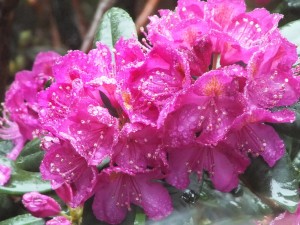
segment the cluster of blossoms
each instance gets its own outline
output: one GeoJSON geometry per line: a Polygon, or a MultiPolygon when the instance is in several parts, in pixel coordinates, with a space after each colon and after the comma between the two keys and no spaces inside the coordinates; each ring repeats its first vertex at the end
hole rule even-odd
{"type": "MultiPolygon", "coordinates": [[[[63,57],[50,52],[39,56],[32,72],[20,72],[7,94],[5,106],[12,122],[6,118],[0,133],[1,139],[14,134],[10,139],[16,139],[16,147],[24,144],[24,140],[32,138],[33,130],[39,130],[45,155],[40,168],[43,178],[51,182],[52,187],[69,206],[74,208],[82,205],[89,198],[94,195],[93,212],[98,219],[117,225],[124,219],[132,203],[142,207],[149,218],[157,220],[167,216],[172,212],[171,198],[162,183],[166,182],[180,189],[185,189],[189,184],[189,173],[196,173],[200,181],[205,170],[217,190],[227,192],[238,186],[238,176],[245,171],[250,162],[249,156],[261,156],[271,167],[284,155],[284,144],[270,123],[292,123],[295,118],[294,112],[282,108],[297,102],[300,96],[300,78],[294,75],[292,68],[297,59],[296,47],[281,36],[277,27],[281,14],[270,14],[266,9],[256,9],[247,13],[244,0],[179,0],[175,11],[161,10],[160,15],[151,17],[146,36],[149,44],[143,45],[133,38],[128,40],[120,39],[116,44],[113,53],[103,44],[97,42],[97,47],[86,54],[80,51],[71,51],[63,57]],[[51,86],[44,86],[50,80],[51,86]]],[[[12,151],[13,159],[17,155],[12,151]]]]}

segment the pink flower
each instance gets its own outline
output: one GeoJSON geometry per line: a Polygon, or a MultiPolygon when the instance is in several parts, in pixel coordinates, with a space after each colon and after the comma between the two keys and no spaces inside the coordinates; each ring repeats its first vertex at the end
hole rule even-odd
{"type": "Polygon", "coordinates": [[[250,109],[240,116],[236,118],[229,133],[228,137],[226,141],[230,145],[235,149],[245,153],[250,153],[256,156],[261,155],[264,159],[269,165],[271,167],[275,164],[277,160],[283,156],[285,149],[284,143],[272,126],[263,123],[269,122],[270,123],[282,123],[293,122],[295,118],[294,112],[286,110],[277,112],[271,112],[266,110],[260,109],[250,109]]]}
{"type": "Polygon", "coordinates": [[[122,168],[133,169],[140,169],[165,167],[167,163],[166,155],[162,141],[162,132],[153,127],[139,124],[126,123],[120,132],[117,142],[113,148],[113,156],[111,160],[111,164],[116,164],[122,168]]]}
{"type": "Polygon", "coordinates": [[[112,60],[110,52],[108,47],[98,42],[95,49],[92,49],[87,55],[83,52],[78,50],[70,51],[66,55],[62,57],[58,60],[53,68],[53,71],[56,83],[72,83],[73,80],[80,79],[85,83],[91,81],[97,77],[104,76],[111,77],[113,76],[112,69],[112,60]]]}
{"type": "Polygon", "coordinates": [[[131,43],[134,41],[128,41],[120,40],[116,46],[117,55],[116,56],[117,66],[119,69],[117,72],[116,78],[118,82],[118,100],[123,109],[128,116],[131,122],[141,122],[145,124],[155,124],[160,110],[163,106],[173,94],[190,85],[191,81],[189,72],[189,68],[186,62],[187,56],[173,48],[167,48],[162,46],[158,46],[148,50],[147,54],[143,55],[142,50],[138,51],[139,44],[131,43]],[[137,49],[127,55],[127,48],[137,49]]]}
{"type": "Polygon", "coordinates": [[[4,185],[9,181],[11,173],[11,168],[7,166],[0,164],[0,186],[3,186],[4,185]]]}
{"type": "Polygon", "coordinates": [[[213,70],[204,74],[196,80],[196,82],[188,89],[177,96],[174,97],[173,101],[168,102],[161,112],[158,122],[158,127],[164,127],[166,143],[173,147],[178,147],[181,145],[186,145],[194,141],[200,142],[204,144],[215,144],[224,138],[236,117],[242,114],[246,106],[246,102],[241,92],[240,93],[241,88],[238,78],[245,72],[240,66],[233,66],[229,67],[225,67],[218,70],[213,70]]]}
{"type": "Polygon", "coordinates": [[[23,148],[24,144],[27,140],[32,140],[35,136],[34,132],[40,127],[38,120],[38,114],[37,93],[44,89],[47,81],[51,80],[52,76],[52,65],[59,56],[56,52],[45,52],[37,54],[32,71],[22,71],[17,73],[14,81],[6,93],[4,107],[4,117],[0,119],[0,138],[13,141],[15,146],[11,152],[6,156],[14,160],[15,160],[23,148]]]}
{"type": "Polygon", "coordinates": [[[146,214],[150,219],[159,220],[169,215],[172,210],[171,199],[166,189],[159,182],[154,180],[162,178],[158,170],[148,171],[139,171],[127,170],[117,167],[103,170],[99,176],[99,180],[93,204],[93,211],[97,219],[113,224],[119,224],[124,220],[131,203],[139,206],[143,208],[146,214]]]}
{"type": "Polygon", "coordinates": [[[6,93],[5,104],[6,109],[11,119],[12,120],[17,123],[23,136],[28,140],[33,139],[33,131],[39,128],[38,116],[37,93],[44,89],[47,81],[52,79],[52,65],[59,55],[53,52],[45,52],[37,55],[32,71],[21,71],[16,74],[15,80],[6,93]]]}
{"type": "Polygon", "coordinates": [[[239,181],[238,176],[245,171],[250,162],[247,157],[237,152],[224,142],[220,142],[217,146],[206,146],[199,144],[189,145],[179,148],[173,149],[169,149],[168,155],[169,157],[169,169],[170,171],[166,179],[168,183],[180,189],[184,189],[188,187],[189,183],[189,174],[196,171],[199,181],[202,180],[202,175],[204,171],[207,171],[216,189],[225,192],[229,192],[238,185],[239,181]]]}
{"type": "Polygon", "coordinates": [[[300,94],[300,78],[294,75],[291,69],[293,64],[296,62],[297,58],[296,50],[293,45],[285,41],[283,43],[280,39],[276,41],[276,36],[271,44],[267,45],[265,49],[262,49],[254,54],[252,58],[251,58],[247,67],[248,77],[245,92],[247,98],[256,105],[265,108],[272,108],[278,106],[284,106],[293,104],[298,101],[300,94]]]}
{"type": "Polygon", "coordinates": [[[101,163],[107,157],[111,156],[112,152],[112,147],[114,142],[114,138],[118,135],[118,128],[119,124],[117,118],[110,115],[109,111],[97,102],[87,98],[88,99],[81,99],[76,105],[78,108],[76,113],[74,106],[74,112],[70,115],[68,124],[69,128],[69,132],[67,132],[66,137],[70,139],[72,144],[78,153],[84,157],[87,161],[89,165],[97,165],[101,163]]]}
{"type": "Polygon", "coordinates": [[[55,217],[52,219],[46,222],[46,225],[72,225],[71,223],[66,217],[62,216],[58,216],[56,217],[55,217]]]}
{"type": "Polygon", "coordinates": [[[22,202],[25,207],[33,216],[38,217],[44,218],[45,217],[54,216],[58,214],[61,210],[61,208],[59,204],[52,198],[48,196],[40,194],[41,193],[35,192],[30,192],[25,194],[24,194],[22,198],[22,202]]]}
{"type": "Polygon", "coordinates": [[[74,208],[78,206],[83,204],[93,193],[96,182],[97,169],[94,167],[88,166],[86,160],[77,153],[68,141],[61,140],[60,143],[53,143],[47,151],[40,167],[41,174],[43,179],[52,181],[51,182],[53,190],[60,188],[59,192],[66,190],[65,188],[69,188],[68,192],[70,197],[65,199],[70,206],[74,208]]]}
{"type": "Polygon", "coordinates": [[[113,143],[113,137],[119,122],[114,118],[119,116],[114,107],[118,106],[114,97],[116,86],[114,75],[111,64],[111,56],[107,47],[98,43],[96,49],[91,50],[88,54],[78,51],[73,51],[60,58],[53,69],[55,81],[49,88],[39,94],[39,100],[40,110],[39,115],[42,126],[41,129],[56,137],[69,140],[79,154],[86,158],[89,165],[96,165],[111,154],[111,147],[113,143]]]}
{"type": "Polygon", "coordinates": [[[193,72],[194,75],[200,75],[208,69],[209,63],[210,55],[215,54],[220,54],[222,66],[228,65],[242,61],[247,64],[253,53],[273,39],[273,36],[278,36],[282,39],[277,28],[278,22],[282,17],[280,14],[270,14],[266,9],[256,9],[250,13],[246,12],[246,6],[244,0],[237,0],[233,1],[229,0],[221,1],[218,0],[202,1],[183,0],[178,2],[178,6],[174,12],[165,10],[161,12],[161,17],[154,16],[150,18],[150,23],[148,26],[148,37],[153,45],[164,43],[172,43],[171,45],[178,48],[182,51],[188,51],[190,56],[196,57],[198,60],[191,60],[190,67],[193,68],[197,62],[201,62],[202,69],[198,69],[198,73],[193,72]],[[196,49],[199,41],[205,40],[211,47],[202,52],[196,49]]]}

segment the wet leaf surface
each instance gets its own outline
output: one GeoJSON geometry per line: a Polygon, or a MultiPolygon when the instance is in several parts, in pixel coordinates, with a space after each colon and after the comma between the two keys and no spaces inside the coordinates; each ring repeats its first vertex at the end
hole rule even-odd
{"type": "Polygon", "coordinates": [[[252,164],[248,168],[242,178],[246,185],[258,196],[274,208],[278,207],[291,212],[295,212],[299,201],[298,190],[298,186],[297,173],[293,166],[291,160],[287,154],[277,162],[273,168],[269,168],[269,166],[264,162],[262,158],[257,158],[253,159],[252,164]]]}
{"type": "Polygon", "coordinates": [[[17,195],[22,194],[33,191],[37,191],[42,193],[45,192],[51,191],[51,188],[50,183],[42,180],[41,177],[40,173],[34,172],[30,172],[20,169],[16,166],[14,162],[4,157],[0,157],[0,164],[3,164],[12,168],[12,172],[11,177],[9,181],[6,185],[2,186],[0,186],[0,193],[17,195]]]}
{"type": "Polygon", "coordinates": [[[107,45],[112,49],[117,41],[122,37],[125,39],[134,38],[132,37],[137,37],[136,28],[134,23],[132,19],[127,12],[122,9],[114,7],[113,7],[105,13],[99,25],[98,29],[96,33],[94,42],[99,41],[107,45]]]}
{"type": "Polygon", "coordinates": [[[43,219],[34,217],[32,215],[28,214],[24,214],[2,221],[0,221],[0,225],[44,225],[45,223],[45,221],[43,219]]]}

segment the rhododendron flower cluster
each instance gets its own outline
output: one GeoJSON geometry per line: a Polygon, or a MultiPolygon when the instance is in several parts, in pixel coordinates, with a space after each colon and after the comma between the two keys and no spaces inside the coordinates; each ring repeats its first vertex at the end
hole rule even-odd
{"type": "MultiPolygon", "coordinates": [[[[294,112],[282,108],[296,103],[300,96],[300,79],[293,73],[292,66],[297,60],[296,47],[281,36],[277,27],[278,23],[282,16],[278,14],[270,14],[266,9],[257,9],[247,13],[244,0],[210,0],[206,1],[188,0],[179,0],[175,11],[161,10],[160,15],[151,17],[145,34],[148,44],[143,45],[133,38],[128,40],[121,38],[116,44],[113,53],[103,44],[98,42],[95,49],[86,54],[77,50],[68,52],[65,56],[57,57],[55,61],[44,74],[51,74],[51,85],[41,90],[39,86],[33,90],[33,105],[29,99],[17,105],[5,104],[11,119],[17,123],[20,114],[10,109],[25,109],[32,122],[26,127],[31,130],[22,135],[29,139],[34,129],[38,128],[45,154],[40,169],[44,179],[51,181],[52,187],[71,208],[82,206],[87,199],[94,195],[93,211],[97,219],[113,224],[121,223],[133,204],[140,206],[149,218],[156,220],[166,217],[172,212],[172,202],[163,182],[168,183],[181,190],[188,187],[190,173],[196,173],[200,182],[204,173],[207,172],[215,188],[221,191],[228,192],[238,186],[238,175],[244,172],[250,162],[250,157],[261,156],[271,167],[284,155],[285,145],[270,123],[292,123],[295,118],[294,112]]],[[[31,72],[19,82],[30,79],[31,72]]],[[[7,94],[7,100],[12,95],[7,94]]]]}
{"type": "Polygon", "coordinates": [[[26,141],[31,140],[36,136],[36,131],[40,128],[38,118],[38,113],[39,107],[37,103],[37,93],[42,90],[43,90],[48,81],[52,80],[52,63],[60,56],[54,52],[44,52],[38,54],[35,60],[32,71],[21,71],[16,74],[15,79],[6,94],[3,114],[3,118],[0,118],[0,138],[6,140],[12,140],[14,144],[14,149],[6,156],[9,158],[15,160],[23,148],[26,141]]]}

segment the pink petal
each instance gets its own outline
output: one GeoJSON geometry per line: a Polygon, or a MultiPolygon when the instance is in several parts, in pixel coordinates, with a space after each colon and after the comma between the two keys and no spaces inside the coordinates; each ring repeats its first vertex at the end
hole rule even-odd
{"type": "Polygon", "coordinates": [[[69,127],[69,132],[67,132],[70,137],[72,145],[75,147],[76,151],[86,159],[89,165],[97,165],[101,163],[104,159],[111,155],[111,149],[113,144],[114,138],[118,133],[118,121],[115,117],[111,116],[106,108],[104,108],[91,99],[87,98],[86,99],[82,99],[75,105],[78,107],[77,112],[73,113],[72,114],[69,119],[70,120],[69,127]]]}
{"type": "Polygon", "coordinates": [[[139,124],[125,124],[121,131],[117,142],[113,148],[113,153],[112,162],[117,164],[120,167],[136,169],[141,168],[145,169],[148,167],[158,167],[163,166],[166,162],[166,155],[163,149],[162,141],[161,137],[162,135],[160,131],[152,127],[139,124]]]}
{"type": "MultiPolygon", "coordinates": [[[[169,215],[170,215],[173,210],[171,199],[168,192],[158,181],[152,181],[147,179],[150,179],[146,176],[140,176],[138,175],[136,179],[140,181],[136,181],[139,185],[140,191],[142,194],[142,200],[140,204],[139,204],[144,210],[146,215],[151,219],[155,220],[159,220],[164,218],[169,215]]],[[[151,176],[149,173],[149,177],[151,176]]]]}
{"type": "Polygon", "coordinates": [[[46,225],[72,225],[71,223],[66,217],[62,216],[58,216],[56,217],[55,217],[52,219],[46,222],[46,225]]]}

